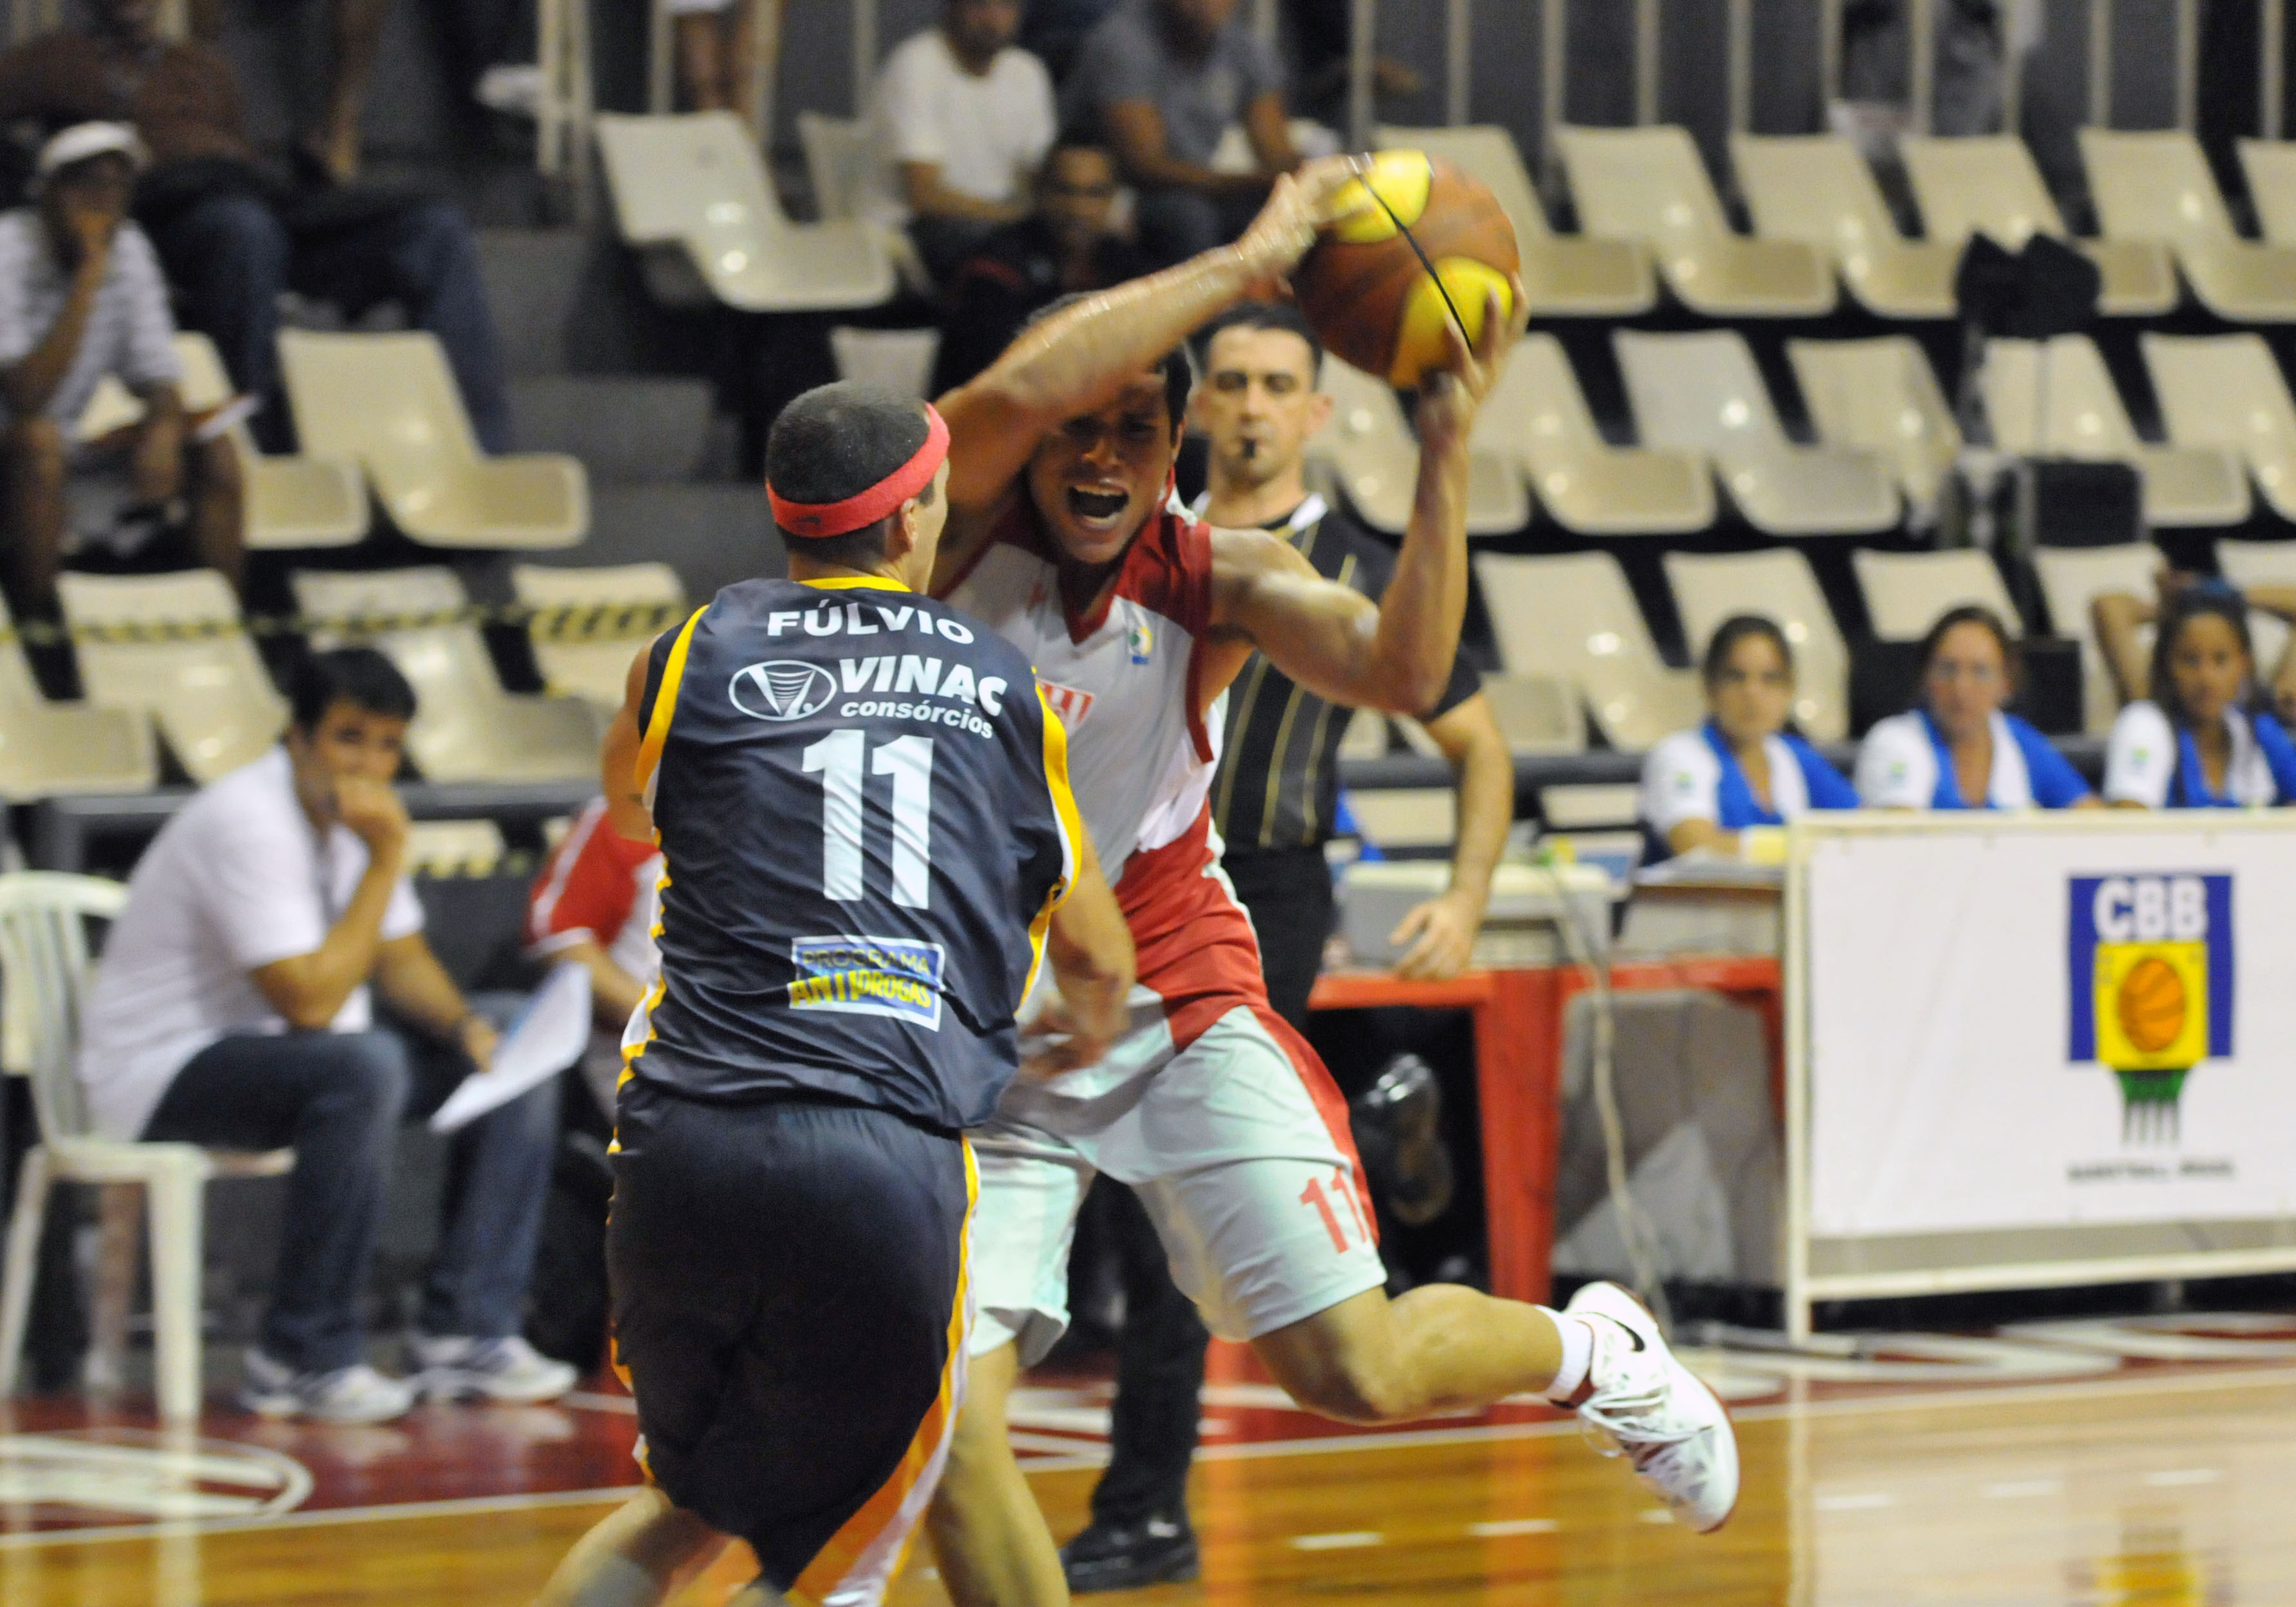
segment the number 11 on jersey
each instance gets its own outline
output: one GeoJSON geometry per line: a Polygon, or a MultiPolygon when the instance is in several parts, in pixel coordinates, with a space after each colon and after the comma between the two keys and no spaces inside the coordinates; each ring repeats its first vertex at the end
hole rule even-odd
{"type": "MultiPolygon", "coordinates": [[[[864,898],[865,732],[843,728],[829,734],[802,752],[803,770],[824,776],[824,893],[831,900],[857,901],[864,898]]],[[[900,907],[930,908],[932,738],[912,734],[882,744],[871,758],[867,773],[891,778],[892,902],[900,907]]]]}

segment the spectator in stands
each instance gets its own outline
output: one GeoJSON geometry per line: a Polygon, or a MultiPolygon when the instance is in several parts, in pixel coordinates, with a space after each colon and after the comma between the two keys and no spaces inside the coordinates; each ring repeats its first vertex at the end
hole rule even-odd
{"type": "Polygon", "coordinates": [[[528,953],[537,958],[580,963],[589,973],[594,1020],[591,1044],[583,1062],[584,1077],[609,1122],[614,1119],[623,1030],[660,968],[652,930],[657,917],[663,858],[652,843],[624,838],[606,823],[603,799],[592,801],[574,822],[542,868],[529,896],[527,926],[528,953]]]}
{"type": "Polygon", "coordinates": [[[2296,802],[2296,749],[2277,717],[2260,706],[2255,692],[2255,666],[2245,603],[2237,592],[2219,582],[2189,586],[2169,600],[2161,611],[2149,674],[2150,696],[2124,707],[2110,734],[2103,794],[2107,803],[2122,808],[2242,808],[2296,802]]]}
{"type": "Polygon", "coordinates": [[[1274,177],[1300,165],[1287,122],[1282,70],[1271,48],[1253,34],[1238,14],[1238,0],[1128,0],[1087,37],[1064,92],[1064,125],[1113,149],[1125,178],[1138,191],[1137,219],[1142,244],[1153,266],[1175,262],[1237,237],[1263,201],[1274,177]],[[1213,158],[1227,129],[1237,125],[1244,131],[1253,160],[1248,171],[1215,171],[1213,158]]]}
{"type": "Polygon", "coordinates": [[[882,169],[882,220],[904,225],[935,284],[946,283],[962,262],[999,229],[1029,216],[1032,181],[1056,134],[1052,86],[1042,62],[1013,44],[1020,25],[1021,0],[945,0],[939,24],[906,39],[888,56],[878,79],[873,112],[882,169]]]}
{"type": "Polygon", "coordinates": [[[367,1423],[401,1415],[421,1392],[528,1402],[554,1398],[572,1385],[573,1369],[537,1356],[519,1334],[557,1132],[557,1084],[548,1082],[466,1126],[455,1139],[448,1214],[412,1344],[419,1379],[388,1379],[367,1366],[361,1303],[384,1211],[395,1136],[402,1120],[429,1115],[469,1073],[489,1064],[512,998],[465,1000],[422,939],[422,914],[403,870],[408,816],[391,787],[415,695],[389,660],[369,649],[318,654],[302,666],[292,689],[291,724],[280,747],[204,788],[168,822],[137,865],[83,1007],[78,1073],[98,1127],[110,1137],[296,1152],[271,1307],[246,1361],[245,1404],[261,1414],[367,1423]],[[389,1014],[376,1021],[369,986],[389,1014]]]}
{"type": "Polygon", "coordinates": [[[2017,693],[2022,671],[2020,651],[1999,616],[1983,606],[1965,605],[1950,610],[1934,624],[1922,644],[1920,664],[1921,706],[1876,723],[1861,744],[1856,775],[1856,791],[1868,808],[1943,810],[2088,808],[2099,802],[2071,766],[2032,725],[2004,709],[2017,693]]]}
{"type": "Polygon", "coordinates": [[[184,302],[187,324],[214,338],[236,385],[265,404],[252,426],[266,448],[283,451],[292,441],[276,357],[277,299],[286,290],[339,304],[352,317],[385,300],[400,303],[412,324],[437,335],[453,368],[480,445],[493,453],[512,444],[506,388],[474,242],[463,216],[447,203],[359,189],[291,193],[259,164],[246,130],[237,83],[228,61],[206,45],[165,41],[156,31],[157,0],[90,0],[91,29],[48,32],[0,55],[0,122],[28,119],[62,123],[109,119],[134,123],[152,156],[134,206],[184,302]]]}
{"type": "MultiPolygon", "coordinates": [[[[2164,569],[2155,574],[2156,596],[2150,600],[2128,592],[2108,592],[2092,599],[2091,613],[2098,644],[2124,703],[2148,697],[2152,677],[2152,630],[2164,605],[2187,588],[2211,584],[2207,577],[2164,569]]],[[[2296,622],[2296,585],[2263,583],[2246,587],[2240,593],[2248,607],[2248,624],[2252,644],[2270,644],[2270,633],[2277,631],[2284,642],[2269,681],[2272,703],[2283,725],[2296,724],[2296,640],[2284,627],[2296,622]]]]}
{"type": "Polygon", "coordinates": [[[238,582],[242,553],[242,484],[237,459],[227,439],[199,440],[186,427],[166,288],[152,245],[126,215],[143,149],[132,128],[119,123],[92,122],[70,127],[47,141],[36,161],[36,205],[0,214],[0,418],[4,418],[5,499],[0,509],[12,591],[21,613],[47,618],[55,611],[56,578],[71,521],[67,488],[75,476],[91,471],[126,474],[130,501],[115,529],[151,528],[179,501],[188,504],[193,542],[200,559],[238,582]],[[77,440],[75,428],[101,380],[113,376],[144,403],[143,419],[95,442],[77,440]]]}
{"type": "Polygon", "coordinates": [[[691,111],[727,111],[753,125],[755,113],[754,78],[761,69],[769,77],[778,62],[778,43],[787,0],[666,0],[675,30],[675,47],[684,108],[691,111]],[[765,60],[758,61],[756,37],[760,6],[774,6],[774,23],[765,60]]]}
{"type": "Polygon", "coordinates": [[[944,282],[942,337],[933,379],[935,395],[966,382],[992,363],[1034,314],[1062,296],[1111,287],[1148,271],[1136,250],[1111,226],[1118,181],[1113,158],[1100,146],[1063,143],[1049,152],[1037,176],[1036,211],[1026,219],[997,230],[944,282]]]}
{"type": "Polygon", "coordinates": [[[1674,854],[1703,849],[1728,855],[1741,852],[1740,833],[1751,827],[1780,825],[1810,809],[1844,809],[1858,808],[1859,798],[1849,783],[1801,736],[1786,729],[1795,686],[1791,649],[1780,627],[1764,616],[1739,615],[1722,622],[1707,647],[1702,673],[1710,715],[1702,726],[1666,736],[1652,749],[1644,766],[1640,812],[1645,826],[1674,854]]]}
{"type": "MultiPolygon", "coordinates": [[[[323,183],[345,184],[357,178],[361,157],[361,124],[368,86],[391,0],[332,0],[330,12],[332,52],[321,123],[298,141],[293,154],[299,171],[323,183]]],[[[226,11],[223,0],[191,0],[190,19],[193,37],[211,48],[221,45],[226,11]]]]}

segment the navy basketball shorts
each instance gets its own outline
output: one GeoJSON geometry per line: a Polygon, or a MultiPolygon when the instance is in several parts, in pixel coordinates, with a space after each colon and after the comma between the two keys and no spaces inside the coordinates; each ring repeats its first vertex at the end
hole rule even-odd
{"type": "Polygon", "coordinates": [[[971,1309],[964,1249],[976,1181],[965,1141],[875,1110],[819,1103],[704,1103],[633,1077],[622,1086],[608,1250],[616,1359],[636,1394],[647,1476],[676,1504],[755,1548],[766,1581],[800,1603],[876,1603],[896,1577],[940,1474],[961,1405],[971,1309]]]}

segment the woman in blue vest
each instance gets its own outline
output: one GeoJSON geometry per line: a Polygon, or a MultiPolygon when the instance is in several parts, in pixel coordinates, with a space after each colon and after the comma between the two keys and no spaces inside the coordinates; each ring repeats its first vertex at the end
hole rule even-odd
{"type": "Polygon", "coordinates": [[[2108,748],[2104,797],[2112,806],[2127,808],[2236,808],[2284,805],[2296,799],[2296,745],[2259,698],[2245,602],[2235,590],[2216,582],[2177,593],[2161,610],[2149,677],[2150,698],[2128,703],[2113,726],[2108,748]]]}
{"type": "Polygon", "coordinates": [[[1767,618],[1742,614],[1723,622],[1708,645],[1702,671],[1710,715],[1702,726],[1666,736],[1651,750],[1644,767],[1640,811],[1644,823],[1668,849],[1677,854],[1701,849],[1735,854],[1739,832],[1748,827],[1781,824],[1812,808],[1855,809],[1860,800],[1848,781],[1801,737],[1785,729],[1795,688],[1792,653],[1782,630],[1767,618]]]}
{"type": "Polygon", "coordinates": [[[1921,644],[1919,707],[1876,723],[1863,741],[1856,773],[1857,790],[1867,807],[1927,810],[2060,808],[2095,807],[2099,801],[2072,767],[2032,725],[2003,709],[2018,691],[2022,671],[2021,655],[2003,620],[1989,609],[1975,605],[1954,608],[1938,620],[1921,644]]]}

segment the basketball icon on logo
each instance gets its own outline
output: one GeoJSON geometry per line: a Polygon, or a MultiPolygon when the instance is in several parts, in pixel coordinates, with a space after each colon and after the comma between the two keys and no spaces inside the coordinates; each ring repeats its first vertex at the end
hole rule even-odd
{"type": "Polygon", "coordinates": [[[2175,967],[2157,955],[2147,955],[2129,969],[2120,980],[2114,1006],[2121,1029],[2128,1043],[2149,1055],[2161,1054],[2175,1044],[2185,1030],[2190,1003],[2184,981],[2175,967]]]}
{"type": "Polygon", "coordinates": [[[2179,1136],[2179,1104],[2188,1078],[2204,1061],[2233,1054],[2234,994],[2232,878],[2223,873],[2154,872],[2071,879],[2069,926],[2072,1016],[2068,1050],[2073,1063],[2100,1064],[2113,1074],[2123,1094],[2123,1142],[2140,1144],[2174,1143],[2179,1136]]]}

